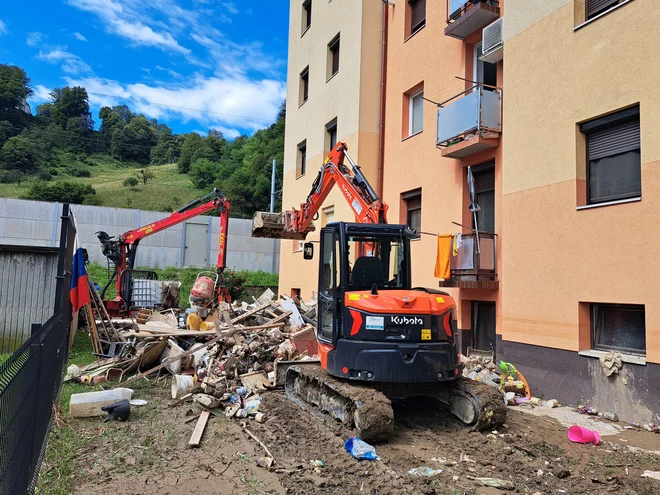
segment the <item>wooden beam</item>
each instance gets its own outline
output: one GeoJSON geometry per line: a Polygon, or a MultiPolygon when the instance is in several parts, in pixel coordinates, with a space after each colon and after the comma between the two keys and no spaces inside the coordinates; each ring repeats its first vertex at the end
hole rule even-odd
{"type": "Polygon", "coordinates": [[[203,411],[200,415],[197,423],[194,429],[191,437],[188,443],[189,446],[194,447],[199,445],[208,420],[210,415],[209,411],[203,411]]]}

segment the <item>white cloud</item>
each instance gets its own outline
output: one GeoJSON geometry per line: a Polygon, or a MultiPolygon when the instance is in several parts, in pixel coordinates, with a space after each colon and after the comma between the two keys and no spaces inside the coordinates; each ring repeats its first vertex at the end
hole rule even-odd
{"type": "Polygon", "coordinates": [[[93,72],[92,71],[91,67],[75,54],[66,51],[66,47],[56,47],[46,51],[39,51],[39,54],[35,57],[39,60],[45,61],[52,64],[58,63],[62,63],[61,67],[63,71],[69,74],[76,75],[93,72]]]}
{"type": "Polygon", "coordinates": [[[281,103],[285,96],[285,86],[283,82],[267,79],[255,81],[239,76],[212,77],[208,78],[196,76],[177,85],[166,87],[159,85],[133,84],[123,85],[116,81],[94,77],[79,79],[66,78],[68,84],[87,87],[91,105],[96,107],[116,105],[122,103],[129,104],[134,111],[159,120],[176,119],[186,122],[197,122],[203,127],[214,127],[220,129],[226,137],[233,138],[245,132],[251,132],[265,127],[275,120],[281,103]]]}
{"type": "Polygon", "coordinates": [[[0,22],[0,34],[6,34],[8,31],[6,27],[6,25],[1,19],[0,22]]]}
{"type": "Polygon", "coordinates": [[[85,36],[78,32],[74,32],[73,35],[74,37],[80,41],[86,42],[87,40],[87,38],[85,36]]]}
{"type": "Polygon", "coordinates": [[[50,100],[50,94],[52,90],[42,85],[38,85],[33,88],[33,92],[32,96],[27,99],[31,103],[35,103],[39,104],[50,100]]]}
{"type": "Polygon", "coordinates": [[[30,32],[32,33],[28,33],[27,37],[26,44],[33,47],[38,45],[41,44],[43,36],[42,33],[38,32],[30,32]]]}
{"type": "MultiPolygon", "coordinates": [[[[165,29],[157,32],[144,22],[152,22],[149,16],[145,15],[143,4],[134,0],[68,0],[69,4],[77,8],[97,15],[105,25],[108,31],[134,42],[136,45],[153,46],[165,51],[171,50],[183,54],[189,54],[190,50],[180,45],[170,32],[165,29]]],[[[163,11],[172,22],[179,23],[178,19],[187,12],[168,1],[169,9],[163,11]]],[[[163,4],[163,0],[154,0],[148,4],[163,4]]]]}

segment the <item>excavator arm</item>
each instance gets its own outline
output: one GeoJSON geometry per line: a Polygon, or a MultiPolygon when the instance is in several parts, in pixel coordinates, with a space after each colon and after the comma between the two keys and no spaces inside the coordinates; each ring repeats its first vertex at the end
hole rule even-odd
{"type": "Polygon", "coordinates": [[[359,167],[350,157],[346,143],[340,141],[329,153],[313,183],[312,188],[305,202],[301,204],[300,209],[287,210],[279,214],[260,212],[256,213],[253,220],[253,237],[260,237],[294,239],[303,240],[310,231],[314,230],[313,221],[331,190],[337,185],[353,211],[356,223],[387,223],[386,216],[388,206],[382,201],[369,183],[359,167]],[[344,160],[349,161],[349,166],[345,165],[344,160]]]}
{"type": "MultiPolygon", "coordinates": [[[[134,268],[138,246],[141,240],[147,237],[179,224],[193,217],[214,211],[218,212],[220,219],[220,229],[218,245],[218,255],[216,266],[219,273],[226,267],[226,246],[230,207],[230,202],[218,189],[214,189],[211,193],[186,205],[165,218],[133,230],[128,231],[115,238],[110,237],[106,232],[96,232],[97,236],[101,242],[103,254],[114,263],[115,268],[113,274],[102,291],[101,297],[116,277],[115,283],[117,294],[115,301],[108,301],[108,308],[119,311],[119,307],[124,305],[125,301],[120,297],[121,275],[124,270],[134,268]]],[[[224,289],[222,296],[226,296],[224,289]]]]}

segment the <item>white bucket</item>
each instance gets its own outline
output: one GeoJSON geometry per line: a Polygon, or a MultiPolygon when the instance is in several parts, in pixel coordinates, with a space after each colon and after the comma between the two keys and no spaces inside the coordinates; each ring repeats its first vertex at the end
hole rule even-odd
{"type": "Polygon", "coordinates": [[[177,399],[191,392],[193,387],[193,377],[190,375],[174,375],[172,381],[171,390],[171,394],[173,399],[177,399]]]}

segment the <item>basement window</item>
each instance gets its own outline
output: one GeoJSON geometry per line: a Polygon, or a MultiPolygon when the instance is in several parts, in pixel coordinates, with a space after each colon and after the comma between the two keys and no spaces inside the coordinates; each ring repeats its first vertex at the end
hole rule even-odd
{"type": "Polygon", "coordinates": [[[592,347],[598,350],[611,351],[611,350],[629,353],[640,354],[646,354],[645,315],[645,305],[601,304],[591,304],[592,347]]]}

